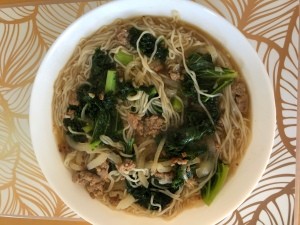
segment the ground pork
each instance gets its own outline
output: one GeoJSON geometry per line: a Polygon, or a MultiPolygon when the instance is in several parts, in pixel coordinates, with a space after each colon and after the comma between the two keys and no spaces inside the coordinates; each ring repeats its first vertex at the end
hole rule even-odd
{"type": "Polygon", "coordinates": [[[115,206],[117,206],[120,201],[124,196],[124,192],[122,191],[118,191],[118,190],[116,191],[110,191],[109,194],[109,200],[110,204],[111,204],[115,206]]]}
{"type": "Polygon", "coordinates": [[[59,144],[58,149],[60,150],[58,151],[64,154],[68,154],[67,153],[71,152],[71,150],[69,146],[67,144],[63,143],[64,144],[59,144]]]}
{"type": "Polygon", "coordinates": [[[129,113],[127,116],[127,120],[130,126],[131,128],[132,126],[132,129],[136,130],[141,119],[138,115],[129,113]]]}
{"type": "Polygon", "coordinates": [[[171,72],[173,73],[169,73],[170,78],[175,81],[181,80],[181,77],[179,73],[171,72]]]}
{"type": "Polygon", "coordinates": [[[163,66],[161,62],[157,60],[155,60],[151,62],[149,66],[150,66],[150,67],[153,71],[158,72],[162,70],[163,68],[163,66]]]}
{"type": "Polygon", "coordinates": [[[73,119],[75,114],[75,110],[69,109],[68,108],[66,113],[67,117],[71,118],[72,119],[73,119]]]}
{"type": "Polygon", "coordinates": [[[182,75],[181,77],[180,69],[180,65],[178,64],[174,64],[176,65],[173,65],[170,67],[168,72],[171,79],[175,81],[177,81],[183,79],[182,75]]]}
{"type": "Polygon", "coordinates": [[[241,81],[236,81],[236,82],[232,84],[232,93],[234,97],[236,103],[240,111],[243,115],[247,114],[249,105],[249,99],[247,91],[247,88],[245,83],[241,81]]]}
{"type": "Polygon", "coordinates": [[[86,189],[92,198],[95,198],[102,195],[105,189],[109,183],[110,181],[108,177],[109,164],[106,161],[99,166],[95,168],[96,172],[96,174],[93,173],[89,171],[78,171],[74,173],[72,178],[73,182],[83,185],[84,185],[86,189]]]}
{"type": "Polygon", "coordinates": [[[128,34],[129,34],[127,30],[126,29],[122,29],[117,35],[117,39],[121,45],[125,46],[128,45],[128,34]]]}
{"type": "Polygon", "coordinates": [[[158,135],[161,131],[161,129],[164,123],[164,119],[158,116],[154,115],[151,116],[146,118],[138,123],[136,130],[139,135],[146,137],[146,136],[150,136],[154,137],[158,135]]]}
{"type": "Polygon", "coordinates": [[[73,174],[72,178],[73,182],[80,184],[85,186],[86,189],[92,198],[95,198],[99,196],[103,195],[105,181],[99,176],[95,174],[88,171],[77,171],[73,174]]]}
{"type": "Polygon", "coordinates": [[[79,105],[79,101],[77,100],[77,96],[75,92],[72,92],[69,97],[69,102],[67,102],[71,105],[73,105],[78,106],[79,105]]]}
{"type": "Polygon", "coordinates": [[[136,168],[136,164],[131,160],[125,160],[124,163],[120,164],[122,165],[117,166],[118,171],[121,173],[129,174],[127,173],[129,172],[135,168],[136,168]]]}
{"type": "Polygon", "coordinates": [[[108,162],[105,162],[95,168],[96,170],[97,175],[101,177],[105,182],[109,182],[110,181],[108,177],[109,171],[109,166],[108,162]]]}
{"type": "Polygon", "coordinates": [[[172,165],[172,166],[176,164],[181,165],[186,165],[188,161],[187,159],[177,158],[173,158],[171,159],[172,165]]]}
{"type": "Polygon", "coordinates": [[[164,119],[156,115],[152,115],[152,116],[142,119],[138,116],[134,114],[128,114],[127,119],[129,124],[137,133],[139,135],[144,137],[149,136],[155,137],[156,136],[159,134],[164,123],[164,119]]]}

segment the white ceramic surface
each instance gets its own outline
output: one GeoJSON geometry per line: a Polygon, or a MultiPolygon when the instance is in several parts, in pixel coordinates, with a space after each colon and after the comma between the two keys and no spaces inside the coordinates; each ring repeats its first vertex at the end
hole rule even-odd
{"type": "Polygon", "coordinates": [[[249,195],[259,180],[267,164],[272,147],[275,128],[275,107],[273,93],[264,67],[254,50],[243,35],[227,21],[198,4],[189,1],[171,0],[149,0],[145,1],[135,0],[123,0],[108,3],[86,14],[80,18],[64,31],[51,47],[45,57],[39,69],[33,87],[30,105],[30,127],[33,147],[35,151],[37,159],[44,174],[51,186],[67,205],[90,223],[110,225],[120,224],[125,225],[181,224],[198,225],[213,224],[219,221],[238,207],[249,195]],[[52,132],[52,118],[51,105],[53,93],[53,84],[60,70],[69,58],[80,39],[91,34],[103,25],[111,23],[116,18],[124,18],[141,15],[159,15],[170,16],[172,10],[178,10],[182,19],[199,27],[208,33],[224,46],[239,67],[246,80],[250,92],[252,107],[252,140],[247,151],[234,176],[229,179],[210,207],[202,206],[189,209],[180,214],[174,219],[167,221],[160,218],[149,218],[133,216],[123,212],[111,210],[96,200],[91,199],[83,187],[72,182],[70,173],[64,166],[52,132]]]}

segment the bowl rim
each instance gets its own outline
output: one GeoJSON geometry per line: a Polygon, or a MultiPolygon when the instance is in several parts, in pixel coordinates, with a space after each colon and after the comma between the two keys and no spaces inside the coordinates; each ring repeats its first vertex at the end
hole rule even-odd
{"type": "Polygon", "coordinates": [[[46,54],[39,68],[33,85],[29,113],[30,130],[33,148],[41,169],[51,187],[66,204],[83,218],[94,224],[99,223],[99,216],[90,207],[95,207],[105,211],[106,216],[109,216],[110,220],[104,223],[109,224],[116,224],[125,215],[127,219],[122,223],[125,225],[127,220],[134,224],[151,224],[157,222],[161,224],[179,224],[185,221],[192,215],[205,216],[204,224],[216,223],[222,219],[238,207],[250,194],[259,181],[267,165],[272,148],[275,134],[276,111],[273,91],[266,71],[256,52],[245,37],[229,22],[204,6],[190,1],[178,0],[155,0],[149,1],[127,0],[106,3],[86,13],[70,25],[55,41],[46,54]],[[68,59],[73,52],[74,46],[79,40],[75,33],[79,32],[85,37],[93,33],[96,29],[122,15],[127,14],[126,18],[138,15],[161,15],[170,16],[173,9],[178,11],[183,20],[196,26],[201,26],[200,30],[204,30],[218,42],[223,44],[224,49],[230,52],[233,59],[237,65],[241,65],[241,71],[244,75],[247,84],[250,91],[252,116],[252,129],[256,131],[235,175],[227,181],[220,193],[226,192],[230,197],[225,208],[223,198],[216,199],[210,207],[202,206],[202,211],[197,207],[186,210],[178,215],[174,220],[167,221],[160,218],[151,218],[134,216],[126,213],[108,209],[100,202],[89,199],[87,192],[75,198],[74,193],[83,192],[82,188],[68,180],[59,180],[58,174],[64,177],[68,176],[69,171],[63,167],[63,163],[54,167],[50,159],[56,162],[61,159],[55,143],[55,138],[52,131],[52,113],[51,108],[53,92],[53,83],[58,74],[57,71],[62,68],[62,61],[68,59]],[[253,162],[257,166],[251,170],[255,175],[251,175],[247,170],[247,166],[253,162]],[[243,176],[240,171],[246,172],[247,178],[236,180],[234,176],[243,176]],[[222,212],[213,217],[211,211],[222,208],[222,212]],[[85,207],[81,202],[86,200],[89,207],[85,207]],[[228,35],[224,31],[224,27],[232,37],[228,40],[228,35]],[[222,33],[221,37],[215,35],[216,31],[222,33]],[[69,190],[64,190],[65,186],[70,187],[73,193],[69,190]],[[201,21],[208,17],[212,21],[201,21]],[[244,73],[251,71],[251,76],[244,73]],[[46,119],[40,115],[41,110],[46,119]],[[248,150],[258,148],[255,152],[248,150]],[[243,48],[243,54],[238,50],[243,48]],[[254,90],[259,90],[259,94],[254,92],[254,90]],[[239,185],[243,180],[243,187],[239,185]],[[263,112],[258,110],[264,108],[263,112]],[[259,77],[260,82],[256,82],[259,77]],[[236,198],[236,193],[240,194],[236,198]]]}

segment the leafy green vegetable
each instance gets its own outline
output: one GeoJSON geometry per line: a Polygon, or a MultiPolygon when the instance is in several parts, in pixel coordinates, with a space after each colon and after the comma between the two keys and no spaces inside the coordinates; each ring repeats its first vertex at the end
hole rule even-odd
{"type": "Polygon", "coordinates": [[[197,76],[198,77],[199,77],[202,79],[214,80],[218,82],[218,83],[224,81],[228,80],[229,79],[233,79],[237,77],[237,72],[234,70],[226,68],[221,68],[217,69],[209,69],[201,70],[197,76]]]}
{"type": "Polygon", "coordinates": [[[83,127],[87,125],[87,123],[86,122],[81,120],[82,119],[76,118],[73,119],[69,118],[65,118],[63,121],[63,123],[65,127],[69,127],[73,130],[77,132],[83,132],[82,126],[83,127]]]}
{"type": "Polygon", "coordinates": [[[101,110],[98,115],[96,119],[95,120],[95,125],[92,136],[93,141],[95,141],[99,139],[100,135],[105,134],[106,134],[109,128],[110,124],[111,117],[109,113],[110,112],[104,111],[106,110],[101,110]]]}
{"type": "Polygon", "coordinates": [[[88,142],[88,138],[84,135],[75,135],[69,134],[69,137],[70,135],[75,142],[84,143],[88,142]]]}
{"type": "Polygon", "coordinates": [[[110,58],[107,52],[103,51],[102,52],[99,48],[97,49],[96,49],[94,54],[92,58],[92,64],[90,76],[88,80],[94,87],[95,91],[95,92],[99,93],[104,90],[107,72],[109,70],[114,70],[116,69],[116,65],[114,61],[110,58]]]}
{"type": "Polygon", "coordinates": [[[115,55],[116,60],[120,62],[122,64],[126,66],[132,61],[133,61],[133,55],[127,53],[121,50],[119,50],[115,55]]]}
{"type": "Polygon", "coordinates": [[[139,87],[135,88],[135,86],[134,88],[131,82],[119,82],[118,85],[118,90],[116,94],[117,97],[123,100],[125,100],[129,95],[133,95],[137,94],[138,91],[142,91],[149,95],[149,97],[150,99],[158,95],[157,91],[154,85],[147,86],[143,85],[139,87]]]}
{"type": "MultiPolygon", "coordinates": [[[[185,114],[184,121],[183,125],[178,128],[167,133],[167,137],[165,145],[165,151],[168,156],[175,157],[182,157],[182,154],[185,153],[187,159],[192,159],[208,151],[206,144],[202,142],[203,137],[211,135],[215,130],[214,124],[212,124],[205,111],[199,109],[199,106],[187,105],[189,112],[185,114]]],[[[219,119],[219,103],[217,98],[213,98],[204,103],[211,116],[214,123],[219,119]]]]}
{"type": "Polygon", "coordinates": [[[86,135],[80,134],[75,134],[70,132],[68,128],[69,126],[73,131],[78,132],[84,132],[83,127],[87,125],[87,123],[79,118],[76,117],[72,119],[70,118],[65,118],[63,121],[64,127],[68,130],[67,133],[74,141],[84,143],[88,141],[86,135]]]}
{"type": "Polygon", "coordinates": [[[107,110],[109,111],[110,110],[115,110],[116,102],[117,104],[117,99],[115,95],[113,93],[109,92],[107,93],[106,93],[103,100],[98,100],[98,99],[94,102],[97,102],[98,107],[103,107],[107,110]]]}
{"type": "Polygon", "coordinates": [[[210,123],[202,123],[204,124],[190,127],[183,127],[176,130],[168,133],[167,135],[167,139],[165,145],[165,150],[168,156],[175,157],[182,157],[183,151],[187,154],[186,158],[193,159],[203,151],[203,149],[197,148],[196,148],[198,141],[202,141],[200,140],[205,136],[210,134],[213,133],[214,129],[213,127],[208,124],[210,123]]]}
{"type": "MultiPolygon", "coordinates": [[[[213,64],[212,60],[210,55],[208,54],[192,53],[187,59],[187,65],[189,69],[195,72],[197,82],[201,90],[206,90],[208,94],[213,95],[219,93],[227,86],[232,83],[232,82],[238,75],[236,71],[231,69],[218,67],[213,64]]],[[[182,87],[183,93],[186,97],[191,98],[195,101],[197,98],[197,93],[194,87],[194,83],[192,79],[187,75],[183,83],[182,87]]],[[[211,97],[204,96],[202,101],[207,101],[211,97]]]]}
{"type": "Polygon", "coordinates": [[[77,89],[76,93],[77,99],[82,107],[80,107],[80,113],[82,108],[87,102],[89,102],[91,98],[88,93],[92,93],[91,86],[87,84],[84,84],[80,85],[77,89]]]}
{"type": "Polygon", "coordinates": [[[204,202],[208,205],[210,205],[223,186],[227,178],[229,170],[229,166],[221,162],[220,161],[217,165],[217,170],[213,177],[209,180],[201,190],[201,194],[204,202]]]}
{"type": "Polygon", "coordinates": [[[83,132],[87,134],[66,133],[75,141],[80,142],[88,142],[88,133],[92,138],[90,143],[92,148],[96,147],[93,145],[99,145],[99,137],[103,134],[109,134],[113,137],[119,136],[123,125],[118,116],[118,112],[115,108],[116,102],[116,96],[113,94],[116,92],[117,76],[115,63],[109,56],[107,52],[96,49],[92,59],[92,66],[88,82],[91,84],[85,83],[77,88],[76,94],[79,105],[75,106],[69,105],[69,110],[75,110],[74,118],[65,121],[64,125],[67,129],[69,125],[75,132],[83,132]],[[82,120],[81,117],[85,119],[86,121],[82,120]],[[104,95],[101,99],[100,95],[104,95]]]}
{"type": "MultiPolygon", "coordinates": [[[[194,126],[197,124],[201,124],[207,126],[213,126],[210,121],[207,114],[204,110],[196,108],[195,106],[189,106],[189,111],[185,116],[185,120],[186,126],[191,127],[189,126],[194,126]]],[[[213,121],[214,122],[218,121],[220,115],[219,106],[219,100],[216,96],[215,98],[211,98],[206,102],[203,103],[207,110],[208,110],[213,121]]]]}
{"type": "MultiPolygon", "coordinates": [[[[214,69],[209,69],[203,70],[197,74],[197,80],[199,80],[200,84],[204,82],[206,87],[202,87],[205,85],[199,86],[202,88],[208,90],[210,94],[215,94],[219,93],[227,86],[232,83],[234,79],[238,76],[237,72],[231,69],[223,68],[219,68],[218,70],[214,69]]],[[[211,97],[205,97],[202,101],[206,101],[211,97]]]]}
{"type": "Polygon", "coordinates": [[[118,84],[118,88],[117,95],[120,99],[125,100],[126,100],[127,96],[129,95],[133,95],[137,94],[137,89],[134,87],[133,86],[131,82],[119,82],[118,84]]]}
{"type": "Polygon", "coordinates": [[[123,139],[123,123],[121,118],[117,110],[111,110],[111,121],[112,121],[111,125],[111,129],[109,135],[110,135],[112,139],[117,139],[115,140],[123,139]]]}
{"type": "MultiPolygon", "coordinates": [[[[155,44],[157,39],[151,34],[147,33],[142,36],[142,37],[139,42],[139,48],[142,53],[149,57],[151,57],[151,56],[155,49],[155,44]]],[[[143,31],[138,29],[134,27],[133,27],[129,29],[129,43],[135,48],[137,48],[137,42],[143,32],[143,31]]],[[[158,59],[162,61],[165,61],[167,56],[169,52],[168,48],[164,47],[164,45],[163,41],[160,41],[157,45],[157,50],[154,56],[158,59]]]]}
{"type": "Polygon", "coordinates": [[[127,154],[131,155],[135,152],[133,150],[134,138],[130,139],[126,144],[125,142],[125,154],[127,154]]]}
{"type": "Polygon", "coordinates": [[[152,107],[156,113],[157,114],[162,114],[163,112],[163,111],[162,107],[157,105],[153,105],[152,107]]]}
{"type": "Polygon", "coordinates": [[[136,90],[140,90],[143,91],[147,94],[148,94],[150,99],[156,96],[157,96],[158,93],[154,85],[146,86],[143,85],[141,86],[136,90]]]}
{"type": "Polygon", "coordinates": [[[97,48],[92,58],[92,66],[90,76],[92,78],[96,76],[103,75],[105,75],[107,70],[112,69],[116,67],[115,62],[109,57],[108,53],[97,48]]]}
{"type": "Polygon", "coordinates": [[[136,203],[143,207],[147,209],[154,210],[158,210],[158,207],[154,206],[153,207],[150,203],[152,194],[154,196],[153,203],[158,204],[160,204],[163,210],[172,200],[172,198],[160,192],[158,192],[151,190],[156,187],[153,187],[150,183],[148,188],[141,186],[134,188],[127,182],[127,189],[128,193],[132,195],[137,201],[136,203]]]}
{"type": "Polygon", "coordinates": [[[197,157],[205,155],[208,153],[208,148],[207,144],[201,141],[196,141],[198,142],[193,142],[187,145],[184,150],[185,150],[186,158],[190,160],[191,160],[197,157]]]}
{"type": "Polygon", "coordinates": [[[172,181],[172,188],[176,190],[178,190],[184,183],[184,176],[183,178],[184,171],[184,167],[177,165],[175,169],[175,175],[172,181]]]}
{"type": "Polygon", "coordinates": [[[193,80],[188,76],[190,75],[186,75],[185,79],[182,82],[181,86],[183,94],[185,97],[186,98],[193,102],[198,102],[198,95],[196,89],[195,89],[193,80]]]}
{"type": "Polygon", "coordinates": [[[209,69],[214,69],[215,66],[214,65],[212,61],[211,55],[209,54],[192,53],[187,59],[187,62],[189,69],[193,70],[196,73],[198,73],[202,71],[202,70],[209,69]]]}
{"type": "Polygon", "coordinates": [[[212,98],[203,104],[210,113],[210,115],[214,123],[212,123],[206,112],[196,103],[189,103],[184,107],[188,107],[188,113],[186,113],[184,118],[184,122],[181,126],[176,129],[174,129],[170,132],[167,132],[167,137],[165,145],[165,151],[168,156],[173,157],[183,157],[183,152],[186,159],[193,159],[198,156],[207,152],[207,145],[202,140],[207,136],[211,135],[215,130],[215,122],[218,121],[220,115],[218,98],[212,98]]]}
{"type": "Polygon", "coordinates": [[[178,136],[179,140],[180,141],[176,143],[182,146],[184,146],[190,143],[201,139],[204,135],[209,134],[210,134],[214,131],[212,127],[211,126],[207,126],[206,122],[203,126],[197,126],[181,129],[177,132],[176,136],[178,136]]]}

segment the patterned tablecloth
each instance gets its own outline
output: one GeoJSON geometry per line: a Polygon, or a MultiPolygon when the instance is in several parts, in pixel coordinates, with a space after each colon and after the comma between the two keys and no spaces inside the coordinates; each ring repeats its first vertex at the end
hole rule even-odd
{"type": "MultiPolygon", "coordinates": [[[[67,207],[48,185],[37,163],[31,144],[28,119],[29,103],[32,85],[38,68],[43,57],[52,43],[65,28],[77,18],[88,11],[106,2],[107,1],[85,2],[0,8],[0,216],[31,217],[64,219],[79,218],[74,212],[67,207]]],[[[269,74],[269,79],[273,86],[276,100],[277,126],[273,150],[267,167],[262,178],[250,196],[228,217],[218,224],[281,224],[290,225],[294,224],[294,211],[300,209],[295,204],[296,139],[297,113],[297,98],[299,19],[299,4],[297,0],[196,0],[201,4],[205,5],[224,17],[240,30],[248,39],[257,52],[264,64],[269,74]]]]}

